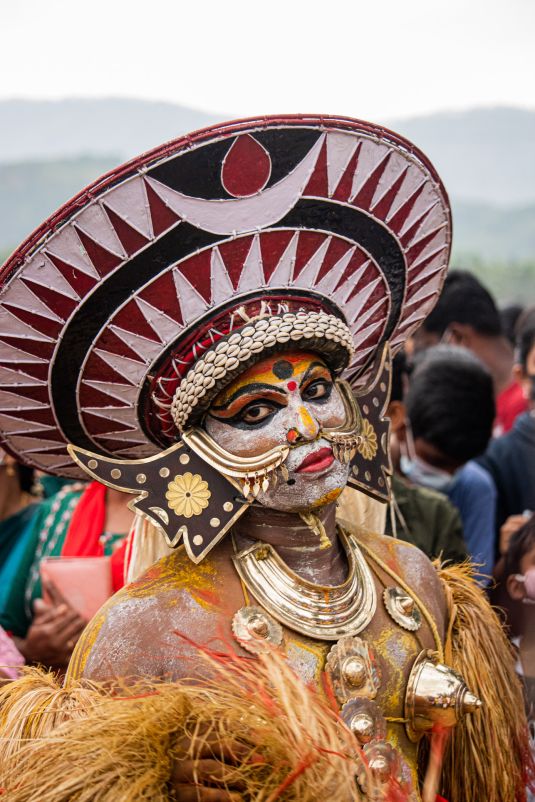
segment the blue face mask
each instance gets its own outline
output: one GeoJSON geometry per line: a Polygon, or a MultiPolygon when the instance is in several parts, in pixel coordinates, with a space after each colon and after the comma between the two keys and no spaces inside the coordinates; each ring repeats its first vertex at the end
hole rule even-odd
{"type": "Polygon", "coordinates": [[[434,467],[423,461],[416,455],[412,458],[402,454],[400,461],[400,466],[403,473],[412,483],[446,494],[452,487],[454,480],[454,476],[444,471],[434,467]]]}
{"type": "Polygon", "coordinates": [[[419,457],[416,452],[410,421],[407,420],[406,431],[406,453],[402,454],[400,460],[400,467],[402,472],[413,484],[425,487],[446,494],[450,491],[456,479],[457,471],[453,474],[447,472],[431,465],[419,457]]]}

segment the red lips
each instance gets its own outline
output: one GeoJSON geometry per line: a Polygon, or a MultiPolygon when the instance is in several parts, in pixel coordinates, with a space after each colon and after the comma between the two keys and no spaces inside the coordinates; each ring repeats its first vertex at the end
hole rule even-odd
{"type": "Polygon", "coordinates": [[[310,454],[305,458],[296,470],[296,473],[300,473],[304,472],[309,473],[318,472],[327,469],[334,462],[334,458],[332,450],[330,447],[324,447],[310,454]]]}

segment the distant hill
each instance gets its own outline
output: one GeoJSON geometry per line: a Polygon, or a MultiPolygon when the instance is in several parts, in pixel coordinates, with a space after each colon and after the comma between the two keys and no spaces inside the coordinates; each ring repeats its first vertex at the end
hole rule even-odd
{"type": "Polygon", "coordinates": [[[9,162],[76,157],[81,155],[102,156],[117,154],[120,162],[161,144],[170,139],[218,121],[218,116],[204,113],[188,107],[167,103],[122,98],[100,99],[74,99],[54,101],[36,101],[18,100],[0,101],[0,162],[9,162]]]}
{"type": "Polygon", "coordinates": [[[535,202],[535,111],[501,107],[435,114],[425,117],[390,121],[390,126],[399,133],[406,136],[425,152],[435,165],[450,195],[458,199],[505,206],[535,202]]]}
{"type": "MultiPolygon", "coordinates": [[[[0,102],[0,163],[72,158],[83,155],[107,159],[110,154],[117,154],[118,162],[127,159],[181,134],[236,115],[217,115],[174,104],[120,98],[110,99],[73,99],[57,101],[37,101],[15,100],[0,102]]],[[[510,108],[490,108],[435,114],[425,117],[379,121],[408,137],[432,159],[441,175],[451,196],[466,201],[507,206],[535,202],[535,111],[510,108]]]]}
{"type": "MultiPolygon", "coordinates": [[[[503,299],[520,300],[525,296],[535,301],[535,112],[501,108],[435,115],[384,123],[416,143],[430,156],[443,178],[452,200],[454,220],[454,261],[475,270],[503,299]]],[[[9,101],[0,103],[0,262],[51,213],[85,186],[128,158],[178,135],[216,121],[215,116],[171,104],[119,99],[115,100],[75,100],[52,102],[9,101]]]]}

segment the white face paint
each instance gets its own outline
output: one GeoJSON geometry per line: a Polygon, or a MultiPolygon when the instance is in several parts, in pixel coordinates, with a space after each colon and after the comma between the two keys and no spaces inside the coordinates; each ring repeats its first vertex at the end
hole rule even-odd
{"type": "Polygon", "coordinates": [[[268,507],[280,510],[296,512],[322,506],[336,499],[347,483],[349,467],[335,459],[329,442],[320,436],[322,428],[340,426],[346,419],[344,403],[328,369],[321,358],[311,353],[295,352],[268,357],[243,373],[216,398],[205,420],[205,428],[212,438],[228,451],[238,456],[256,456],[282,444],[290,444],[291,450],[285,464],[290,477],[286,483],[279,474],[279,484],[259,494],[258,501],[268,507]]]}

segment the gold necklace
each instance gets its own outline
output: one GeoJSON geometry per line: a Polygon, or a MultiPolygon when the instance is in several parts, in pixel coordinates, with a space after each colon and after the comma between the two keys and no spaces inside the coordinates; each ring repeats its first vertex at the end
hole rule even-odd
{"type": "Polygon", "coordinates": [[[369,624],[375,613],[377,602],[376,590],[371,572],[354,536],[341,530],[339,534],[346,553],[349,567],[348,577],[341,585],[333,586],[318,585],[304,579],[291,570],[269,544],[258,542],[236,554],[232,559],[237,571],[248,590],[267,611],[283,625],[299,633],[316,639],[332,641],[344,636],[358,634],[369,624]]]}

